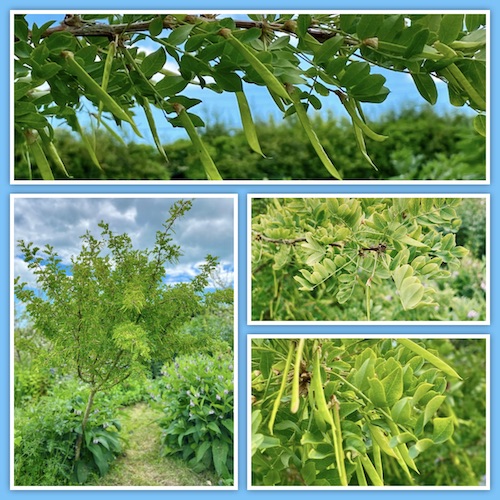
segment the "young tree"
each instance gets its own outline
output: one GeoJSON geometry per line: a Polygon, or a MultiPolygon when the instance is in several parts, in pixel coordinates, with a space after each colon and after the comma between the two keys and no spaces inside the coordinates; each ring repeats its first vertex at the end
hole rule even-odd
{"type": "Polygon", "coordinates": [[[126,122],[140,135],[133,113],[141,107],[159,152],[168,161],[152,112],[157,107],[173,126],[185,129],[199,155],[208,179],[220,180],[221,176],[197,130],[205,124],[192,110],[200,101],[182,94],[188,86],[194,84],[218,93],[233,93],[249,146],[256,154],[263,155],[243,84],[265,86],[284,117],[295,114],[313,149],[332,178],[341,179],[349,165],[336,165],[335,152],[327,153],[312,127],[308,108],[320,109],[325,98],[338,99],[352,121],[353,139],[367,162],[372,163],[364,140],[383,141],[387,138],[371,129],[362,111],[361,103],[382,103],[389,93],[384,76],[373,72],[373,68],[383,68],[409,74],[419,94],[432,105],[437,101],[436,78],[447,83],[450,101],[455,106],[467,105],[476,111],[475,128],[483,136],[486,129],[486,14],[308,14],[196,15],[164,14],[103,14],[67,15],[58,27],[55,20],[40,26],[29,26],[24,15],[15,15],[14,26],[14,52],[15,140],[17,147],[33,159],[43,179],[53,179],[52,166],[62,173],[67,171],[54,145],[51,118],[65,122],[80,136],[95,164],[99,164],[92,142],[79,124],[84,96],[94,109],[88,114],[94,127],[102,126],[110,130],[109,119],[119,124],[126,122]],[[147,55],[139,49],[142,40],[156,44],[156,50],[147,55]],[[165,68],[168,57],[178,66],[178,73],[165,68]]]}
{"type": "Polygon", "coordinates": [[[152,358],[163,359],[182,349],[181,340],[174,333],[201,308],[202,295],[211,272],[217,264],[217,258],[208,255],[200,273],[189,282],[170,285],[165,284],[166,266],[175,262],[181,254],[181,248],[172,241],[173,225],[191,206],[191,201],[179,201],[173,205],[162,230],[157,232],[153,249],[136,250],[128,234],[114,234],[105,222],[100,223],[101,237],[97,238],[88,232],[82,236],[83,243],[79,254],[73,257],[69,267],[64,267],[55,249],[48,245],[42,251],[31,243],[20,240],[19,245],[25,261],[36,277],[37,289],[33,289],[16,278],[15,296],[24,303],[34,328],[50,344],[47,353],[51,364],[76,372],[81,380],[89,385],[90,393],[82,420],[82,431],[76,443],[75,460],[79,461],[86,424],[97,392],[107,390],[129,377],[134,371],[148,369],[152,358]]]}

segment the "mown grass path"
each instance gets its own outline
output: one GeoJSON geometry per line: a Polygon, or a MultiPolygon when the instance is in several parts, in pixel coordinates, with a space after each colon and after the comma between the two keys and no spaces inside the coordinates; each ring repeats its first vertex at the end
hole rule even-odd
{"type": "Polygon", "coordinates": [[[208,475],[197,474],[192,471],[180,460],[161,456],[160,451],[161,429],[158,424],[158,420],[163,414],[144,403],[140,403],[121,410],[122,436],[127,440],[124,444],[124,454],[118,458],[111,466],[109,472],[95,483],[96,486],[208,486],[214,483],[208,475]]]}

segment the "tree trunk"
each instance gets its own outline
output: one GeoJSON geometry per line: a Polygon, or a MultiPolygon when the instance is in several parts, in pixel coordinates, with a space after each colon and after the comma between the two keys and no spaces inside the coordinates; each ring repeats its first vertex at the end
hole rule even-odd
{"type": "Polygon", "coordinates": [[[97,388],[92,388],[90,392],[89,398],[86,406],[82,422],[82,433],[78,437],[76,444],[75,451],[75,461],[79,461],[81,453],[81,449],[83,441],[86,426],[95,395],[97,391],[97,388]]]}

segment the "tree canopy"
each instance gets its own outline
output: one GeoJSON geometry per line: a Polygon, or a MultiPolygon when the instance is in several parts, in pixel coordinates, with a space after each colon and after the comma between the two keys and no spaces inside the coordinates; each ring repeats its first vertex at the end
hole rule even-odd
{"type": "Polygon", "coordinates": [[[327,151],[314,130],[310,109],[321,109],[326,99],[337,99],[345,109],[353,128],[351,139],[367,163],[375,167],[367,142],[385,142],[386,136],[374,130],[363,113],[362,103],[382,103],[390,91],[377,67],[407,73],[413,80],[417,92],[431,105],[437,101],[436,79],[446,82],[450,101],[455,106],[468,106],[477,113],[474,123],[476,132],[486,134],[486,65],[487,57],[486,14],[480,14],[279,14],[261,15],[115,14],[68,15],[59,26],[53,20],[41,26],[29,26],[24,15],[16,15],[14,25],[14,85],[15,143],[18,150],[34,164],[44,179],[54,179],[53,168],[71,176],[71,164],[65,165],[54,144],[53,120],[66,123],[80,137],[95,165],[101,167],[91,135],[81,124],[83,106],[90,106],[89,118],[93,131],[99,127],[110,131],[120,141],[115,125],[127,124],[139,135],[136,112],[144,113],[159,154],[168,162],[168,151],[164,149],[152,109],[160,110],[173,127],[184,127],[196,150],[207,179],[221,180],[222,176],[199,132],[205,125],[195,109],[201,100],[187,96],[189,85],[196,85],[214,92],[234,94],[248,146],[257,155],[265,155],[245,93],[248,84],[266,87],[284,118],[294,114],[303,134],[331,178],[341,180],[340,167],[348,174],[346,165],[338,165],[334,152],[327,151]],[[157,48],[148,54],[140,47],[145,39],[157,48]],[[166,69],[167,60],[175,63],[179,71],[166,69]]]}

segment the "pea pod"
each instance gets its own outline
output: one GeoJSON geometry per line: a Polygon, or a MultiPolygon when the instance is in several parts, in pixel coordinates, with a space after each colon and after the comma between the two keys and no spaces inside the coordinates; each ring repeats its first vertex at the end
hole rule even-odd
{"type": "MultiPolygon", "coordinates": [[[[105,62],[103,72],[101,87],[103,91],[107,91],[110,76],[112,71],[112,67],[116,50],[116,41],[112,40],[109,44],[105,62]]],[[[99,115],[102,113],[103,103],[101,100],[99,103],[99,112],[98,110],[99,115]]]]}
{"type": "Polygon", "coordinates": [[[355,103],[344,94],[342,92],[340,95],[340,100],[343,105],[350,116],[354,124],[369,138],[378,142],[381,142],[387,139],[389,137],[382,135],[378,134],[371,129],[363,120],[359,115],[356,108],[355,103]]]}
{"type": "Polygon", "coordinates": [[[219,31],[220,35],[227,39],[230,44],[239,52],[261,77],[268,88],[271,91],[281,98],[286,102],[290,102],[290,98],[283,85],[276,77],[255,55],[250,49],[232,34],[231,30],[224,28],[219,31]]]}
{"type": "Polygon", "coordinates": [[[274,402],[270,417],[268,424],[268,427],[271,435],[273,435],[273,431],[275,419],[277,414],[286,385],[288,374],[290,367],[294,349],[294,343],[291,341],[288,354],[283,372],[281,384],[278,393],[274,402]]]}
{"type": "Polygon", "coordinates": [[[128,122],[132,127],[135,133],[140,137],[142,137],[134,121],[114,99],[104,90],[99,85],[76,61],[73,53],[69,51],[64,51],[60,54],[65,60],[69,71],[76,76],[83,85],[87,88],[90,93],[94,94],[113,115],[118,119],[128,122]]]}
{"type": "Polygon", "coordinates": [[[320,142],[314,130],[313,129],[307,114],[298,95],[298,91],[292,86],[290,86],[289,94],[295,107],[298,118],[309,140],[320,160],[333,177],[339,180],[342,180],[340,174],[331,161],[320,142]]]}
{"type": "Polygon", "coordinates": [[[359,457],[364,469],[371,481],[374,486],[384,486],[383,480],[380,477],[371,461],[367,455],[360,455],[359,457]]]}
{"type": "Polygon", "coordinates": [[[291,407],[290,410],[292,413],[296,413],[298,411],[300,403],[300,397],[299,390],[301,369],[302,357],[303,350],[305,342],[305,338],[301,338],[298,344],[296,353],[292,385],[291,407]]]}
{"type": "MultiPolygon", "coordinates": [[[[483,97],[478,93],[455,63],[451,63],[447,67],[440,70],[441,74],[447,79],[451,76],[466,93],[472,101],[474,101],[484,112],[486,109],[486,103],[483,97]]],[[[432,46],[447,58],[456,58],[458,55],[452,48],[441,42],[437,41],[432,46]]]]}
{"type": "Polygon", "coordinates": [[[50,157],[54,163],[68,178],[71,177],[68,172],[54,144],[44,130],[38,130],[43,146],[50,157]]]}
{"type": "Polygon", "coordinates": [[[398,342],[426,360],[439,369],[445,373],[460,380],[462,380],[459,374],[444,361],[431,353],[411,340],[406,338],[397,338],[397,343],[398,342]]]}
{"type": "Polygon", "coordinates": [[[321,418],[330,425],[334,447],[336,461],[336,465],[338,470],[340,481],[343,486],[347,486],[348,484],[345,466],[340,423],[339,404],[335,401],[331,412],[326,401],[321,379],[320,358],[320,349],[315,342],[314,350],[313,373],[312,373],[310,390],[313,390],[314,399],[317,410],[318,417],[321,418]]]}
{"type": "Polygon", "coordinates": [[[166,153],[161,143],[156,126],[149,102],[145,97],[141,102],[142,107],[146,116],[148,124],[158,151],[163,157],[168,164],[168,160],[169,161],[166,153]]]}
{"type": "Polygon", "coordinates": [[[39,170],[43,180],[53,181],[54,177],[49,163],[41,145],[41,140],[37,139],[35,141],[29,144],[29,150],[32,155],[39,170]]]}
{"type": "Polygon", "coordinates": [[[261,155],[261,156],[265,156],[262,151],[258,138],[255,125],[253,120],[248,102],[245,95],[243,91],[238,91],[240,92],[236,92],[236,96],[239,109],[244,132],[246,138],[249,145],[253,151],[261,155]]]}
{"type": "Polygon", "coordinates": [[[219,172],[200,137],[194,125],[185,109],[182,105],[175,103],[173,106],[179,117],[181,124],[185,129],[198,152],[206,174],[209,180],[223,180],[219,172]]]}

